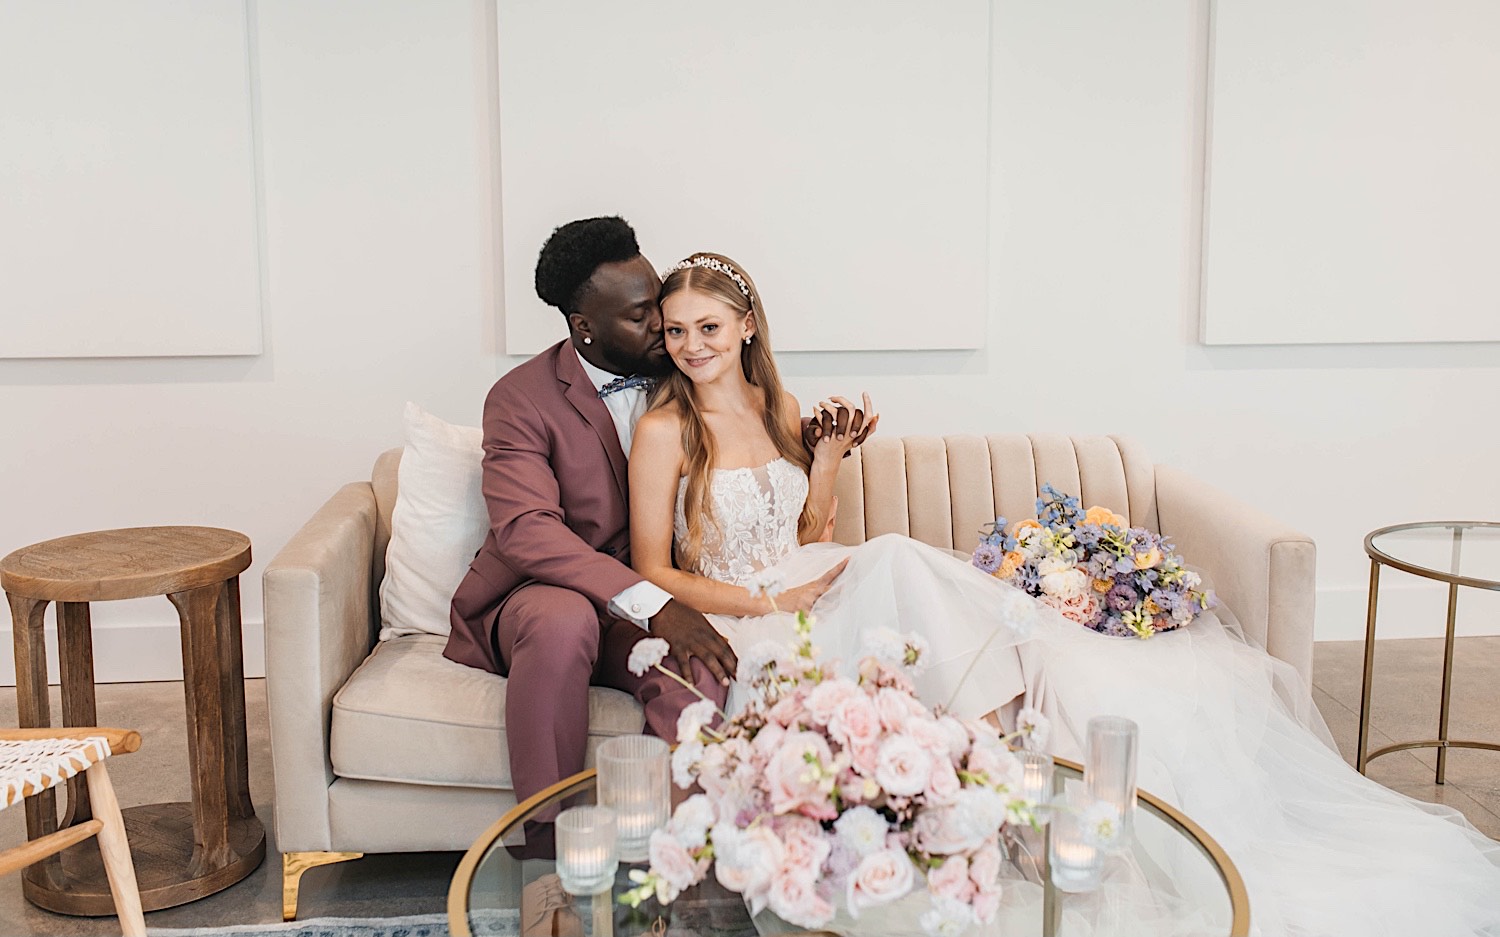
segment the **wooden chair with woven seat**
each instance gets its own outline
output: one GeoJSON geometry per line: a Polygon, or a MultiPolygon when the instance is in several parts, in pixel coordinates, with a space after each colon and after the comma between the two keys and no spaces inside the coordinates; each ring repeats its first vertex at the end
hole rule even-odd
{"type": "Polygon", "coordinates": [[[0,810],[83,773],[94,817],[0,852],[0,875],[15,872],[54,855],[92,836],[96,836],[124,937],[142,937],[146,934],[141,903],[121,812],[103,761],[111,755],[137,751],[142,740],[134,730],[89,727],[0,729],[0,810]]]}

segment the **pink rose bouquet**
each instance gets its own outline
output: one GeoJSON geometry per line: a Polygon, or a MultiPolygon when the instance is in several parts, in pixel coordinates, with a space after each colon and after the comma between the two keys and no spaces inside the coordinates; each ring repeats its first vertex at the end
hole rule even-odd
{"type": "Polygon", "coordinates": [[[928,709],[916,697],[911,677],[923,664],[924,644],[919,637],[882,630],[869,639],[871,654],[860,661],[855,675],[840,675],[836,662],[821,662],[812,644],[810,622],[800,614],[793,647],[767,642],[741,657],[738,680],[754,692],[746,709],[712,728],[712,703],[700,702],[683,713],[673,763],[677,785],[702,789],[679,805],[667,826],[651,835],[649,868],[629,873],[637,885],[621,899],[633,906],[652,896],[665,904],[713,871],[721,885],[741,894],[754,914],[768,908],[785,921],[810,930],[827,927],[841,909],[855,919],[909,895],[925,884],[931,907],[920,918],[928,934],[959,935],[972,924],[992,921],[1000,905],[1001,833],[1008,823],[1036,825],[1039,805],[1021,797],[1021,763],[1006,743],[1016,739],[1039,744],[1046,731],[1039,714],[1030,714],[1021,731],[1003,738],[990,724],[928,709]]]}

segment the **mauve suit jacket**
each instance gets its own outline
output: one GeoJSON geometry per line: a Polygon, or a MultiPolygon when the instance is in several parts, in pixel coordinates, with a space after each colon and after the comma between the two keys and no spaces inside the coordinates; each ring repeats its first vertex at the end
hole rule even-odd
{"type": "Polygon", "coordinates": [[[493,634],[498,609],[519,586],[534,581],[566,588],[586,596],[604,616],[611,598],[643,579],[629,567],[629,530],[626,459],[613,421],[569,342],[563,341],[510,371],[493,386],[484,404],[482,488],[490,517],[490,531],[455,593],[450,610],[451,634],[443,654],[451,660],[496,673],[503,672],[493,634]]]}

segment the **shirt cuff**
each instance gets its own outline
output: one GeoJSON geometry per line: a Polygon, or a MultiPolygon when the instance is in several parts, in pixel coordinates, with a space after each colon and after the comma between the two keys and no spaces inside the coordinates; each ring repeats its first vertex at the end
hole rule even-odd
{"type": "Polygon", "coordinates": [[[618,617],[632,622],[642,628],[649,631],[649,619],[659,613],[666,603],[673,598],[669,593],[649,581],[644,580],[628,588],[612,598],[608,607],[610,612],[618,617]]]}

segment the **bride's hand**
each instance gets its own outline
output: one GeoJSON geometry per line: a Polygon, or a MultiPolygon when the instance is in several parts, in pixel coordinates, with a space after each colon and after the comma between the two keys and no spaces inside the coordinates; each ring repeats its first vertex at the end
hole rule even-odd
{"type": "Polygon", "coordinates": [[[841,458],[865,441],[878,423],[879,414],[874,411],[869,394],[865,392],[862,396],[863,408],[858,408],[844,397],[835,396],[818,403],[814,410],[810,428],[816,428],[813,452],[815,458],[820,451],[835,457],[841,458]]]}
{"type": "Polygon", "coordinates": [[[773,599],[776,609],[785,612],[801,612],[810,614],[814,605],[828,590],[836,578],[842,573],[848,562],[847,557],[821,576],[812,581],[776,594],[773,599]]]}

